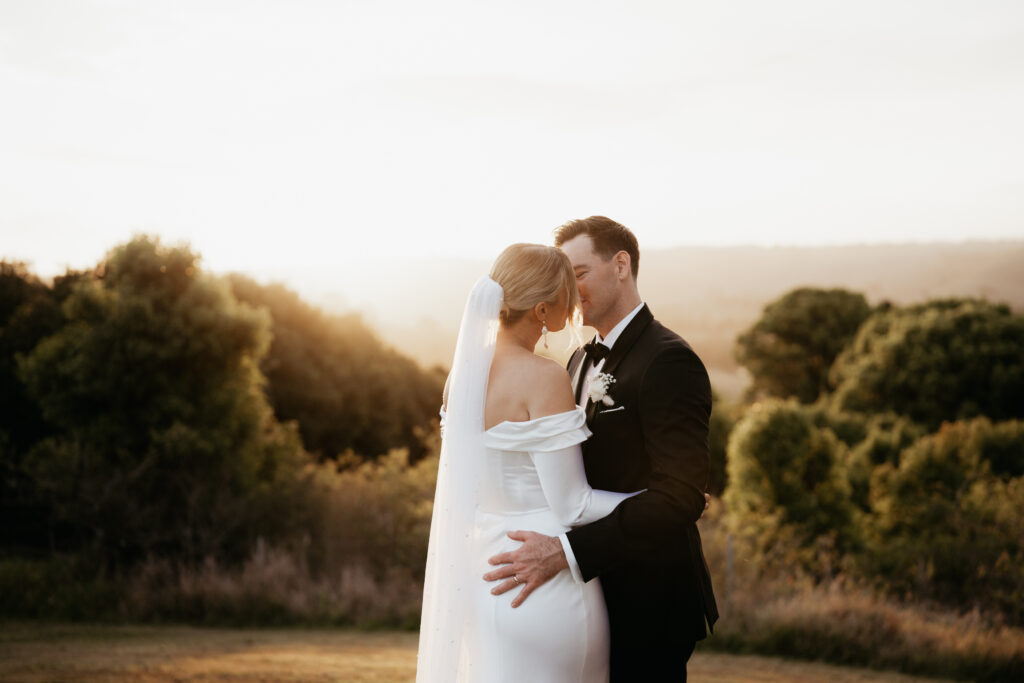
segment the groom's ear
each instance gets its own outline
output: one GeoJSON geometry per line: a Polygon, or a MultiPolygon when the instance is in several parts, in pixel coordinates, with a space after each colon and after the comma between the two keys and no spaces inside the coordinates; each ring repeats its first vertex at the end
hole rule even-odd
{"type": "Polygon", "coordinates": [[[616,253],[613,257],[616,271],[616,275],[619,280],[624,280],[632,276],[631,263],[631,256],[624,250],[616,253]]]}

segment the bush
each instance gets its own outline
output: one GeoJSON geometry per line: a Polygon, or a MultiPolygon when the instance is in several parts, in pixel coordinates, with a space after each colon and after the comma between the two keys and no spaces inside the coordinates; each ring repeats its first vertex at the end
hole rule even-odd
{"type": "Polygon", "coordinates": [[[838,356],[831,371],[831,381],[837,387],[830,402],[837,410],[868,413],[894,412],[936,430],[942,422],[984,416],[997,420],[1023,418],[1024,412],[1024,317],[1012,313],[1008,307],[977,300],[940,300],[906,308],[891,308],[877,312],[863,324],[851,345],[838,356]]]}
{"type": "Polygon", "coordinates": [[[963,607],[985,606],[999,609],[1012,623],[1021,624],[1024,596],[1024,496],[1024,423],[1017,421],[995,424],[981,418],[971,421],[945,425],[938,433],[922,438],[901,453],[898,466],[883,464],[877,469],[871,483],[871,511],[867,526],[869,574],[883,578],[892,590],[963,607]]]}
{"type": "Polygon", "coordinates": [[[903,417],[890,414],[883,414],[864,419],[865,433],[860,441],[852,443],[846,459],[846,470],[851,489],[851,500],[860,512],[868,512],[870,508],[870,482],[877,465],[888,463],[893,464],[898,463],[900,452],[926,433],[924,428],[903,417]]]}
{"type": "Polygon", "coordinates": [[[437,439],[429,439],[426,446],[432,454],[410,467],[408,451],[396,450],[378,459],[335,473],[332,468],[321,467],[319,477],[322,495],[321,512],[317,534],[324,540],[314,552],[315,566],[325,569],[358,564],[376,578],[381,578],[397,567],[421,581],[425,567],[429,530],[438,463],[437,439]]]}
{"type": "MultiPolygon", "coordinates": [[[[434,486],[436,481],[438,440],[432,436],[423,445],[429,456],[410,467],[406,450],[396,450],[374,461],[357,462],[339,473],[333,465],[310,465],[306,486],[280,494],[286,508],[257,505],[264,513],[288,515],[287,505],[302,505],[309,517],[302,533],[279,536],[283,540],[272,544],[256,538],[247,555],[233,561],[211,553],[199,561],[155,555],[116,571],[82,555],[42,561],[7,560],[0,562],[0,617],[15,618],[181,621],[208,624],[252,625],[305,623],[415,628],[418,624],[434,486]]],[[[270,519],[255,528],[276,528],[270,519]]]]}
{"type": "Polygon", "coordinates": [[[700,644],[700,649],[821,660],[837,664],[895,670],[911,674],[975,681],[1020,681],[1024,675],[1024,631],[987,621],[977,613],[955,614],[921,606],[896,604],[879,598],[867,591],[847,588],[838,583],[829,586],[805,587],[795,591],[777,592],[767,585],[758,586],[756,591],[739,597],[724,613],[713,636],[700,644]]]}
{"type": "Polygon", "coordinates": [[[359,564],[347,564],[316,572],[311,570],[303,548],[270,547],[259,542],[248,559],[236,567],[225,566],[212,558],[193,566],[178,564],[165,560],[150,559],[139,566],[126,584],[126,589],[119,597],[119,611],[126,619],[147,621],[179,621],[212,625],[352,625],[364,627],[392,627],[412,629],[418,625],[423,583],[398,566],[377,578],[359,564]]]}
{"type": "Polygon", "coordinates": [[[830,430],[816,428],[811,410],[794,403],[771,400],[754,405],[737,425],[730,440],[728,455],[729,484],[725,493],[725,500],[732,514],[738,532],[757,538],[761,553],[766,553],[779,541],[791,537],[805,549],[798,560],[809,566],[815,566],[821,544],[832,545],[841,551],[857,546],[857,535],[853,525],[849,486],[844,468],[845,448],[830,430]]]}
{"type": "Polygon", "coordinates": [[[757,538],[747,534],[736,534],[732,511],[724,501],[716,499],[698,524],[721,615],[712,636],[698,644],[698,649],[828,661],[832,663],[903,671],[907,673],[979,681],[1019,681],[1024,675],[1024,630],[1005,625],[997,614],[980,610],[962,614],[917,602],[898,601],[853,578],[846,567],[827,582],[801,571],[799,564],[776,561],[800,553],[793,537],[780,539],[771,547],[771,555],[765,556],[757,538]]]}
{"type": "Polygon", "coordinates": [[[727,481],[727,451],[729,438],[736,422],[733,407],[713,391],[712,396],[713,404],[709,424],[709,444],[710,466],[708,492],[719,497],[724,492],[727,481]]]}
{"type": "Polygon", "coordinates": [[[804,403],[812,403],[829,390],[828,373],[832,363],[871,312],[863,295],[840,289],[801,288],[792,291],[766,306],[760,319],[737,339],[736,360],[748,369],[754,379],[751,392],[754,396],[793,397],[804,403]]]}

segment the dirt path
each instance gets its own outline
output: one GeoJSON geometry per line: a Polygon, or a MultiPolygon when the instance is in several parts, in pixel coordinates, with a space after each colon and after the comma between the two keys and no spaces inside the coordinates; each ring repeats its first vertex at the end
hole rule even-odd
{"type": "MultiPolygon", "coordinates": [[[[416,635],[409,633],[332,630],[249,630],[146,626],[114,627],[7,624],[0,626],[0,680],[32,682],[80,681],[94,682],[247,681],[273,682],[296,681],[343,681],[355,683],[388,683],[414,680],[416,635]]],[[[691,659],[689,680],[695,683],[757,683],[866,682],[911,683],[929,680],[872,671],[758,657],[698,653],[691,659]]]]}

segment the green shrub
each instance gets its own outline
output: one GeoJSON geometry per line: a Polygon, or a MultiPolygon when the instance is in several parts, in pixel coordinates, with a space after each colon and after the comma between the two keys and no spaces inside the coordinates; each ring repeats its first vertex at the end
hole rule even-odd
{"type": "Polygon", "coordinates": [[[863,295],[841,289],[798,288],[766,306],[760,319],[736,341],[736,358],[751,374],[754,381],[750,391],[755,397],[764,396],[783,398],[793,397],[804,403],[812,403],[829,389],[828,380],[829,370],[834,360],[872,311],[863,295]]]}
{"type": "Polygon", "coordinates": [[[796,403],[772,400],[753,405],[736,427],[730,440],[728,454],[729,483],[724,496],[738,532],[756,538],[761,551],[766,553],[780,540],[791,537],[806,550],[800,560],[813,566],[822,543],[833,546],[840,552],[857,545],[857,535],[854,527],[849,485],[844,468],[845,448],[830,430],[816,427],[810,410],[796,403]]]}
{"type": "Polygon", "coordinates": [[[729,438],[736,422],[733,406],[723,399],[718,393],[713,391],[712,395],[713,403],[709,426],[710,471],[709,476],[708,492],[719,497],[724,491],[727,481],[727,451],[729,438]]]}
{"type": "Polygon", "coordinates": [[[898,466],[883,464],[877,469],[871,483],[871,514],[867,519],[868,574],[884,580],[893,590],[968,608],[980,604],[1001,610],[1013,623],[1021,623],[1021,606],[1024,601],[1024,477],[1024,423],[1017,421],[995,424],[981,417],[973,421],[947,424],[935,434],[922,438],[901,453],[898,466]]]}
{"type": "Polygon", "coordinates": [[[981,300],[951,300],[929,302],[905,308],[891,308],[877,312],[862,325],[855,339],[836,359],[829,376],[836,389],[830,402],[838,410],[867,413],[895,412],[936,430],[942,422],[984,416],[997,420],[1024,418],[1024,316],[1014,314],[1008,307],[981,300]]]}

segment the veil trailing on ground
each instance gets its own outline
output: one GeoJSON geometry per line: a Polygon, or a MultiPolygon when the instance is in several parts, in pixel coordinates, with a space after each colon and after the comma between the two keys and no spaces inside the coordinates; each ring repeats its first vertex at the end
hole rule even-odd
{"type": "Polygon", "coordinates": [[[449,380],[446,413],[429,539],[418,653],[417,683],[427,683],[472,680],[473,676],[467,655],[472,649],[470,641],[473,635],[470,592],[483,578],[472,571],[473,526],[484,462],[484,406],[489,373],[493,357],[503,293],[501,286],[487,276],[475,283],[465,306],[449,380]]]}

